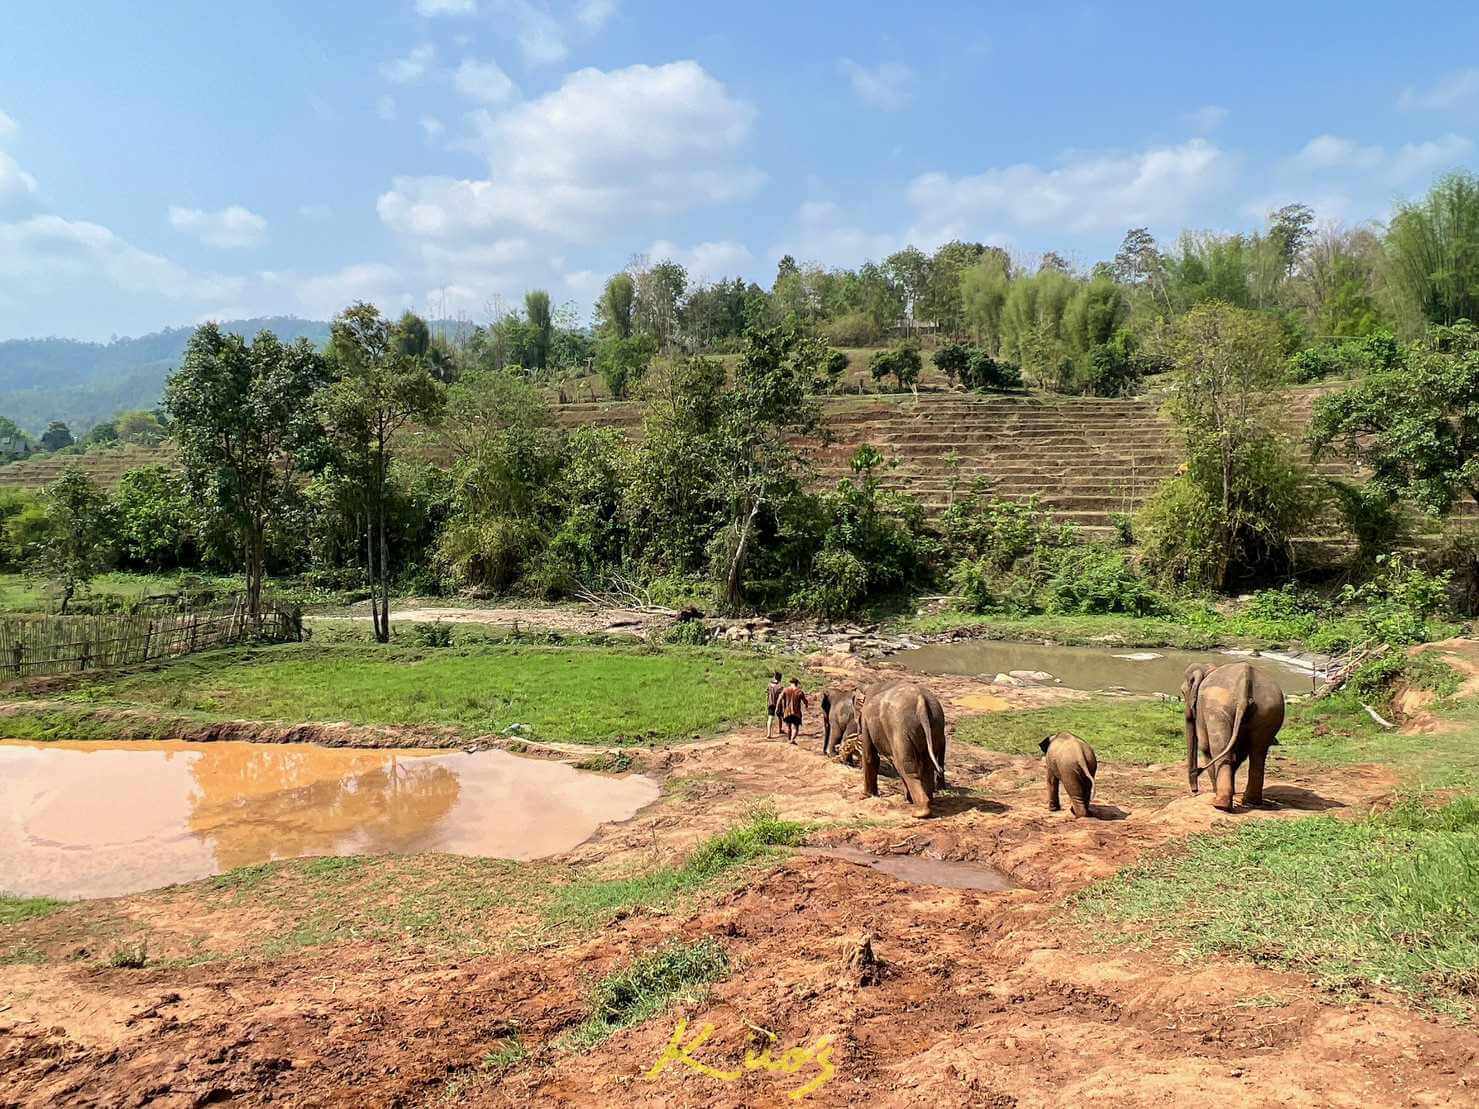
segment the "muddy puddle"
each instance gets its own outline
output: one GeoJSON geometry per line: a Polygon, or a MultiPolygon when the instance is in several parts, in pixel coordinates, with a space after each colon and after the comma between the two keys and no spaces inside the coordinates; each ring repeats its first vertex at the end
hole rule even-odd
{"type": "Polygon", "coordinates": [[[1017,884],[1001,871],[984,864],[929,859],[911,855],[874,855],[853,847],[837,846],[833,847],[799,848],[797,853],[813,856],[836,858],[883,872],[911,884],[984,891],[1002,891],[1016,888],[1017,884]]]}
{"type": "Polygon", "coordinates": [[[493,750],[476,753],[347,749],[295,744],[148,742],[33,742],[0,740],[0,892],[73,898],[117,895],[187,881],[270,860],[304,856],[435,852],[525,860],[567,851],[589,837],[603,822],[627,820],[661,793],[658,784],[644,777],[613,778],[582,772],[560,763],[530,760],[493,750]]]}
{"type": "Polygon", "coordinates": [[[967,640],[933,644],[892,655],[891,660],[921,674],[978,676],[989,680],[999,674],[1038,672],[1052,676],[1043,683],[1081,690],[1120,689],[1141,693],[1178,694],[1186,667],[1192,663],[1248,661],[1269,673],[1287,693],[1311,693],[1313,672],[1301,660],[1270,654],[1253,657],[1237,653],[1103,647],[1070,647],[995,640],[967,640]]]}

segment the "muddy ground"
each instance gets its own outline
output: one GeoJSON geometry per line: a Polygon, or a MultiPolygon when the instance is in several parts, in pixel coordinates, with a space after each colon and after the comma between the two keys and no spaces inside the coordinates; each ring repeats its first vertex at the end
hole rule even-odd
{"type": "MultiPolygon", "coordinates": [[[[1178,961],[1170,951],[1109,945],[1077,922],[1065,899],[1154,849],[1219,825],[1326,811],[1354,816],[1391,796],[1395,773],[1378,765],[1307,773],[1275,751],[1266,811],[1218,814],[1207,796],[1187,797],[1181,768],[1103,768],[1098,783],[1099,820],[1046,812],[1038,760],[952,745],[949,790],[928,822],[909,817],[896,779],[884,778],[881,798],[862,799],[860,773],[823,758],[815,719],[795,748],[750,728],[707,742],[640,755],[641,769],[664,782],[664,797],[628,823],[604,829],[559,864],[604,874],[671,862],[701,838],[739,823],[757,802],[772,802],[786,818],[827,823],[810,844],[992,865],[1015,887],[994,893],[902,881],[865,865],[814,854],[784,856],[727,889],[674,912],[633,912],[591,935],[531,937],[512,902],[491,898],[484,912],[490,952],[430,954],[417,945],[367,937],[266,953],[243,944],[277,910],[246,892],[223,901],[208,883],[79,906],[11,927],[4,939],[34,956],[0,967],[0,1103],[30,1106],[147,1104],[729,1106],[796,1104],[906,1106],[1187,1105],[1479,1105],[1479,1038],[1471,1028],[1380,993],[1353,1000],[1320,993],[1305,976],[1236,960],[1178,961]],[[591,983],[663,940],[718,937],[735,967],[703,1003],[669,1010],[582,1054],[555,1043],[585,1018],[591,983]],[[143,928],[150,937],[151,962],[138,969],[106,966],[104,944],[143,928]],[[713,1027],[703,1044],[648,1079],[683,1019],[687,1041],[713,1027]],[[516,1035],[528,1055],[504,1071],[488,1061],[516,1035]],[[865,940],[877,963],[857,957],[865,940]]],[[[940,682],[951,715],[1037,703],[1062,691],[996,689],[956,680],[940,682]]]]}

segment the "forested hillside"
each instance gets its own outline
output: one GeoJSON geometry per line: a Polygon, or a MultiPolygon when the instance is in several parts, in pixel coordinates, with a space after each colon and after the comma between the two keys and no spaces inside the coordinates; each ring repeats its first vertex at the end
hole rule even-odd
{"type": "MultiPolygon", "coordinates": [[[[0,340],[0,411],[25,431],[39,435],[54,420],[61,420],[78,432],[123,410],[152,408],[160,401],[166,376],[177,366],[194,329],[185,326],[104,343],[58,338],[0,340]]],[[[302,337],[322,346],[329,334],[329,323],[286,316],[229,321],[222,328],[250,337],[262,330],[271,330],[286,342],[302,337]]]]}

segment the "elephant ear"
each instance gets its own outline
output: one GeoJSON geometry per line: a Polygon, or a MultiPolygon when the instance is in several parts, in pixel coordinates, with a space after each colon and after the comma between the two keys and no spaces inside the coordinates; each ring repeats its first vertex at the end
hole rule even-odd
{"type": "Polygon", "coordinates": [[[1040,742],[1040,750],[1045,754],[1047,753],[1052,743],[1053,739],[1053,735],[1048,735],[1040,742]]]}
{"type": "Polygon", "coordinates": [[[1188,668],[1181,691],[1185,706],[1185,717],[1189,720],[1194,719],[1199,688],[1209,669],[1204,666],[1194,666],[1188,668]]]}

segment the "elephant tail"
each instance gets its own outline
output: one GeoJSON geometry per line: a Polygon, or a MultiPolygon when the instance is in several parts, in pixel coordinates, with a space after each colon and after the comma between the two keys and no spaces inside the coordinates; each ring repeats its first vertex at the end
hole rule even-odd
{"type": "Polygon", "coordinates": [[[1202,770],[1206,772],[1213,772],[1219,763],[1231,757],[1236,750],[1243,727],[1247,710],[1253,699],[1254,672],[1251,666],[1243,664],[1238,690],[1233,722],[1226,746],[1202,770]]]}
{"type": "Polygon", "coordinates": [[[916,701],[916,711],[924,736],[930,759],[938,775],[942,781],[945,773],[944,762],[944,737],[942,729],[940,737],[942,750],[937,754],[935,748],[935,733],[928,703],[924,696],[917,696],[916,701]]]}

